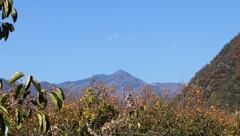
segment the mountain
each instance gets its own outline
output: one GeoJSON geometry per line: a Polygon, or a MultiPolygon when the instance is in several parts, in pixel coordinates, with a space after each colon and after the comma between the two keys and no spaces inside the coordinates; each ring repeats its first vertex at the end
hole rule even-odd
{"type": "MultiPolygon", "coordinates": [[[[110,75],[101,74],[99,75],[92,76],[91,78],[95,80],[94,84],[99,82],[103,83],[105,87],[112,87],[113,84],[118,94],[120,95],[124,92],[122,91],[125,90],[129,89],[130,86],[131,88],[130,92],[134,94],[138,93],[143,90],[146,85],[148,87],[155,91],[155,93],[161,95],[164,89],[165,90],[169,91],[169,96],[172,97],[180,91],[181,86],[178,85],[180,84],[174,83],[155,83],[149,84],[145,82],[140,79],[135,77],[128,73],[122,70],[119,70],[114,73],[110,75]]],[[[70,87],[73,92],[78,92],[79,89],[82,89],[90,86],[91,82],[90,78],[86,78],[86,79],[75,81],[68,81],[58,84],[54,84],[44,81],[45,82],[40,82],[42,88],[45,89],[49,89],[57,86],[62,88],[65,92],[70,87]]],[[[31,85],[30,90],[33,90],[33,93],[37,90],[32,86],[31,85]]],[[[3,84],[5,84],[8,82],[4,79],[1,80],[3,80],[3,84]]]]}
{"type": "MultiPolygon", "coordinates": [[[[100,74],[102,75],[96,75],[92,77],[95,81],[96,82],[100,82],[104,84],[106,88],[107,87],[112,87],[110,86],[114,85],[118,93],[121,94],[123,90],[127,89],[130,86],[132,88],[132,92],[134,93],[138,93],[139,92],[146,86],[152,89],[158,94],[162,94],[163,90],[166,89],[170,90],[169,95],[171,97],[175,94],[179,92],[180,88],[179,84],[175,83],[157,83],[149,84],[145,82],[140,79],[135,77],[128,73],[122,70],[119,70],[114,73],[110,75],[100,74]]],[[[71,86],[72,91],[76,91],[80,88],[85,88],[89,86],[90,84],[90,78],[85,79],[76,81],[68,81],[57,85],[60,87],[64,89],[71,86]]]]}
{"type": "Polygon", "coordinates": [[[182,84],[180,83],[151,83],[153,84],[148,84],[148,88],[149,86],[153,91],[154,89],[156,93],[160,95],[164,89],[169,92],[169,96],[176,96],[179,92],[180,90],[181,92],[182,84]],[[156,91],[159,90],[161,91],[156,91]]]}
{"type": "Polygon", "coordinates": [[[40,86],[44,89],[47,89],[57,87],[57,85],[55,84],[44,81],[39,83],[42,85],[40,86]]]}
{"type": "Polygon", "coordinates": [[[188,85],[188,86],[183,89],[183,94],[186,95],[190,93],[190,90],[197,87],[201,90],[201,96],[202,100],[206,100],[208,104],[216,104],[227,105],[231,107],[232,108],[237,105],[239,108],[240,102],[240,49],[240,33],[232,39],[229,43],[225,45],[218,55],[208,64],[205,66],[198,72],[195,75],[191,80],[188,85]]]}

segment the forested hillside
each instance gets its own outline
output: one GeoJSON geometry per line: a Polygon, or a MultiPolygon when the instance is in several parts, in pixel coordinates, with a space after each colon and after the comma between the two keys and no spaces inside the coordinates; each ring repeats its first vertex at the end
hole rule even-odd
{"type": "Polygon", "coordinates": [[[183,92],[184,96],[191,95],[192,89],[199,89],[201,97],[201,101],[205,101],[209,104],[217,104],[220,106],[228,106],[228,107],[236,109],[240,104],[240,68],[240,34],[237,35],[237,36],[232,39],[229,43],[225,45],[218,55],[208,64],[205,66],[198,72],[196,74],[191,80],[189,84],[184,88],[183,92]]]}

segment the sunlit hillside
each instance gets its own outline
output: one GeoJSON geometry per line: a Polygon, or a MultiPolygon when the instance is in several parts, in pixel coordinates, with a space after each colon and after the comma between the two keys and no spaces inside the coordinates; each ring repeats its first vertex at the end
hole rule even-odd
{"type": "Polygon", "coordinates": [[[237,35],[237,36],[232,39],[229,43],[225,45],[221,51],[210,63],[205,66],[199,71],[196,74],[192,79],[188,85],[188,87],[184,88],[183,95],[186,97],[191,94],[191,90],[195,88],[193,87],[197,87],[200,89],[201,101],[206,101],[207,104],[212,105],[210,104],[215,104],[220,105],[217,107],[231,109],[231,111],[238,111],[240,107],[240,34],[237,35]]]}

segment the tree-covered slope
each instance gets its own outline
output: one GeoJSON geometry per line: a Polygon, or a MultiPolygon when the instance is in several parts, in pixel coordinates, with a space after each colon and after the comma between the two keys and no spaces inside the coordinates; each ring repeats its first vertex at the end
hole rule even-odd
{"type": "Polygon", "coordinates": [[[190,95],[193,89],[199,89],[200,91],[201,100],[204,101],[209,104],[218,104],[221,106],[226,106],[226,105],[232,108],[235,108],[239,107],[240,103],[240,34],[239,34],[233,38],[229,43],[225,45],[218,55],[208,64],[205,66],[198,72],[196,74],[191,80],[189,84],[183,89],[183,96],[185,96],[190,95]]]}

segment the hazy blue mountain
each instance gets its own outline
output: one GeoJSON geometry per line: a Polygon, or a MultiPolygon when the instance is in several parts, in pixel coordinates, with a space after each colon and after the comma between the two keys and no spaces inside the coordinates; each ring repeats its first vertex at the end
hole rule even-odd
{"type": "Polygon", "coordinates": [[[180,83],[151,83],[153,84],[148,84],[148,87],[155,91],[157,94],[161,95],[163,90],[165,89],[170,92],[169,93],[169,94],[172,98],[172,96],[176,96],[178,93],[183,87],[180,83]]]}
{"type": "MultiPolygon", "coordinates": [[[[176,83],[150,83],[152,84],[147,83],[140,79],[135,77],[128,73],[122,70],[119,70],[114,73],[110,75],[101,74],[92,76],[92,78],[96,81],[93,83],[97,83],[99,82],[103,83],[106,87],[110,87],[114,85],[119,95],[120,94],[121,95],[123,91],[124,90],[128,89],[130,87],[132,88],[131,93],[137,93],[143,90],[144,86],[146,86],[157,92],[155,93],[161,95],[164,89],[169,90],[170,90],[169,96],[173,96],[174,94],[178,93],[181,87],[176,83]]],[[[62,89],[66,91],[69,86],[73,90],[71,91],[76,92],[80,89],[88,87],[92,83],[89,76],[89,78],[84,79],[76,81],[67,81],[59,84],[55,84],[44,81],[45,82],[40,82],[43,89],[49,89],[57,86],[62,88],[62,89]]],[[[36,91],[33,86],[29,89],[36,91]]],[[[5,85],[7,81],[4,79],[2,79],[5,85]]]]}
{"type": "MultiPolygon", "coordinates": [[[[107,87],[112,87],[110,86],[114,85],[118,93],[121,94],[123,90],[127,89],[130,85],[133,93],[137,93],[140,91],[146,86],[152,89],[158,94],[162,94],[163,90],[165,89],[170,90],[170,96],[172,96],[177,93],[178,93],[181,87],[176,83],[155,83],[149,84],[145,82],[140,79],[135,77],[128,73],[122,70],[119,70],[114,73],[110,75],[100,74],[102,75],[96,75],[92,77],[95,81],[96,82],[100,82],[104,84],[106,88],[107,87]]],[[[81,88],[85,88],[89,86],[90,84],[90,78],[85,79],[76,81],[69,81],[58,84],[58,86],[63,88],[64,89],[71,86],[72,90],[74,91],[78,91],[80,87],[81,88]]]]}

